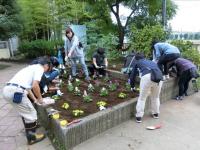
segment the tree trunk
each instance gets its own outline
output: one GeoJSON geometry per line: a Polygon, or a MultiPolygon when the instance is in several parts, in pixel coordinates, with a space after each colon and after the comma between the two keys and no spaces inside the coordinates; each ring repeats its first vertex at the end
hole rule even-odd
{"type": "Polygon", "coordinates": [[[119,27],[118,32],[118,40],[119,42],[117,48],[119,50],[123,50],[124,40],[125,33],[124,32],[124,28],[123,27],[119,27]]]}

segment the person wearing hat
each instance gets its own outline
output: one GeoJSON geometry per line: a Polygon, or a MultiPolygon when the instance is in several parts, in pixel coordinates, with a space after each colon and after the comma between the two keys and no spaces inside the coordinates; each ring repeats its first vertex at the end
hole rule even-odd
{"type": "Polygon", "coordinates": [[[66,30],[66,36],[64,48],[65,48],[65,61],[66,61],[70,60],[72,69],[72,77],[74,77],[75,78],[77,74],[76,69],[77,71],[77,61],[79,61],[81,65],[85,75],[85,78],[88,82],[90,79],[87,66],[86,66],[84,53],[83,50],[83,46],[81,42],[80,42],[78,38],[74,33],[73,31],[69,26],[66,30]]]}
{"type": "Polygon", "coordinates": [[[161,80],[154,82],[156,81],[152,81],[151,74],[152,70],[154,70],[154,72],[156,75],[157,76],[161,76],[162,79],[162,73],[156,63],[147,59],[145,59],[144,55],[140,53],[137,53],[135,56],[135,60],[133,63],[133,65],[131,73],[129,77],[130,84],[133,91],[135,88],[135,80],[138,73],[139,73],[141,77],[140,82],[140,87],[139,85],[140,91],[139,96],[136,107],[136,122],[140,123],[142,122],[142,118],[144,114],[144,110],[147,97],[150,96],[151,104],[152,117],[158,120],[160,111],[159,110],[160,104],[160,100],[159,98],[162,85],[162,81],[161,80]]]}
{"type": "MultiPolygon", "coordinates": [[[[52,56],[48,59],[50,59],[50,66],[48,71],[43,74],[41,81],[39,85],[40,85],[41,92],[43,93],[47,93],[47,92],[49,89],[49,84],[55,81],[56,83],[57,81],[58,80],[54,80],[59,76],[60,72],[58,69],[57,69],[59,65],[59,62],[57,58],[53,56],[52,56]]],[[[36,59],[31,62],[31,64],[36,64],[40,63],[40,61],[41,57],[40,57],[36,59]]],[[[57,88],[51,88],[51,90],[60,90],[57,88]]],[[[45,56],[45,57],[49,58],[46,56],[45,56]]]]}
{"type": "Polygon", "coordinates": [[[173,63],[174,60],[180,57],[180,53],[179,49],[175,46],[168,43],[153,41],[152,43],[153,55],[154,61],[157,62],[158,65],[161,71],[163,72],[164,76],[166,79],[169,78],[168,72],[169,70],[168,66],[170,65],[167,63],[173,63]],[[164,66],[164,70],[163,68],[164,66]]]}
{"type": "Polygon", "coordinates": [[[45,135],[43,134],[36,133],[37,123],[37,113],[33,105],[27,96],[28,94],[34,101],[34,103],[39,104],[43,104],[43,99],[40,90],[39,83],[41,80],[43,73],[48,71],[50,63],[49,59],[45,58],[41,58],[40,63],[38,64],[30,65],[22,69],[18,72],[12,78],[6,85],[3,89],[3,96],[5,100],[12,104],[14,108],[18,111],[22,118],[25,128],[28,144],[33,144],[42,140],[45,138],[45,135]],[[31,91],[32,89],[33,93],[31,91]]]}
{"type": "Polygon", "coordinates": [[[93,53],[92,61],[92,65],[91,65],[88,67],[91,75],[93,75],[95,79],[98,76],[105,76],[106,74],[106,72],[105,67],[106,69],[108,65],[108,61],[105,54],[105,49],[103,48],[98,48],[94,54],[93,53]]]}

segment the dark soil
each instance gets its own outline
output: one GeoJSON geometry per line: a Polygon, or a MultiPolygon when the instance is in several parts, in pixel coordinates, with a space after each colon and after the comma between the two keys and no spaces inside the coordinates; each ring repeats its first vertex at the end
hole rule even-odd
{"type": "Polygon", "coordinates": [[[121,72],[121,68],[122,69],[124,65],[124,61],[125,59],[124,58],[120,58],[115,60],[110,60],[109,63],[108,69],[119,71],[121,72]]]}
{"type": "Polygon", "coordinates": [[[65,94],[59,99],[61,100],[57,100],[55,104],[53,105],[54,109],[61,111],[60,113],[61,119],[66,119],[67,121],[71,121],[75,119],[90,115],[99,111],[100,111],[97,105],[98,100],[99,101],[105,101],[107,104],[106,108],[114,106],[125,101],[127,101],[138,96],[138,93],[130,92],[132,91],[127,91],[125,87],[125,81],[120,80],[112,78],[112,82],[118,84],[117,90],[113,92],[109,91],[109,95],[104,97],[100,96],[100,91],[102,87],[104,87],[109,90],[108,85],[109,85],[109,81],[107,81],[107,82],[103,79],[92,80],[91,82],[94,87],[95,87],[95,91],[93,92],[88,92],[88,96],[89,94],[93,100],[92,102],[88,102],[88,103],[83,101],[83,90],[87,90],[89,83],[83,80],[81,80],[81,84],[80,84],[79,88],[81,91],[81,96],[76,96],[73,92],[69,92],[67,88],[67,79],[63,79],[65,83],[61,89],[61,91],[65,94]],[[84,114],[80,117],[74,117],[72,111],[75,109],[84,110],[84,114]],[[118,96],[120,92],[126,93],[127,95],[128,96],[124,99],[118,98],[118,96]],[[62,108],[63,103],[67,103],[66,102],[68,103],[70,107],[66,110],[62,108]]]}

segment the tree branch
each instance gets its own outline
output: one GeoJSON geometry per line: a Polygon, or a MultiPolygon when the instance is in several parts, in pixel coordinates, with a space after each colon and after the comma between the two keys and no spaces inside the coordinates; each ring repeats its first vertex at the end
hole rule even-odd
{"type": "Polygon", "coordinates": [[[136,0],[134,4],[134,7],[132,8],[134,8],[130,14],[127,18],[124,28],[125,27],[127,26],[130,19],[133,14],[137,9],[137,6],[138,0],[136,0]]]}

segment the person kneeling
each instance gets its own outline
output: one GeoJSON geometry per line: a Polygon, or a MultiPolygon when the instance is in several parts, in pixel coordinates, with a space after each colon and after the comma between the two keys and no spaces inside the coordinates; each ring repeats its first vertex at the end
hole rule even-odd
{"type": "Polygon", "coordinates": [[[101,77],[106,75],[106,70],[104,69],[106,69],[108,65],[108,61],[105,54],[105,49],[103,48],[98,48],[96,52],[93,55],[92,61],[93,65],[92,63],[89,67],[90,74],[95,78],[98,76],[101,77]]]}

